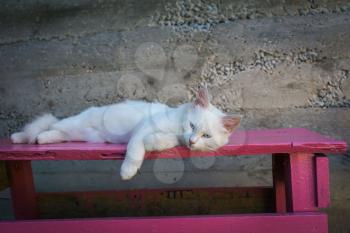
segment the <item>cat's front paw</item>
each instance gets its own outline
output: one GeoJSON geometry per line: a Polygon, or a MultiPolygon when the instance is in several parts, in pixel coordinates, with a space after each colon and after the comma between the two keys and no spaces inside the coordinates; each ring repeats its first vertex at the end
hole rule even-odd
{"type": "Polygon", "coordinates": [[[138,166],[134,165],[136,164],[131,163],[128,161],[124,161],[121,167],[120,175],[121,175],[122,180],[128,180],[135,176],[138,170],[138,166]]]}

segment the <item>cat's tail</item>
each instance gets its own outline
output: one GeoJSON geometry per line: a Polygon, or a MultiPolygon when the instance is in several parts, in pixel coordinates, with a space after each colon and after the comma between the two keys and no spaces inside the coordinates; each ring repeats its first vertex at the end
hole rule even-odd
{"type": "Polygon", "coordinates": [[[36,142],[36,139],[39,134],[50,129],[50,128],[54,123],[58,122],[58,119],[51,114],[49,112],[38,117],[31,122],[26,125],[25,126],[21,132],[15,133],[11,135],[11,141],[14,143],[27,143],[32,144],[36,142]]]}

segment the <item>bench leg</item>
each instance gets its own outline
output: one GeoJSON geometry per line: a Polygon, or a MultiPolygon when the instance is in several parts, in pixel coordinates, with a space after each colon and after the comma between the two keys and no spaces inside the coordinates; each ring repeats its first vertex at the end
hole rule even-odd
{"type": "Polygon", "coordinates": [[[0,161],[0,191],[1,191],[9,187],[8,177],[6,168],[5,163],[4,161],[0,161]]]}
{"type": "Polygon", "coordinates": [[[306,154],[296,153],[291,155],[290,153],[287,165],[287,209],[292,212],[303,211],[313,211],[317,210],[316,189],[316,184],[317,180],[315,168],[315,158],[314,154],[306,154]]]}
{"type": "Polygon", "coordinates": [[[317,206],[320,208],[326,208],[329,206],[330,202],[330,196],[329,169],[329,164],[328,157],[325,155],[321,154],[317,154],[316,159],[316,166],[317,186],[317,206]]]}
{"type": "Polygon", "coordinates": [[[275,198],[275,211],[278,213],[286,213],[287,211],[286,189],[286,178],[285,180],[286,175],[285,173],[287,165],[288,158],[288,154],[273,154],[272,156],[273,178],[273,183],[275,198]]]}
{"type": "Polygon", "coordinates": [[[10,182],[12,202],[14,212],[16,219],[34,219],[38,217],[38,212],[36,199],[36,195],[33,178],[31,165],[31,161],[7,161],[7,167],[10,177],[10,182]]]}
{"type": "Polygon", "coordinates": [[[329,183],[327,182],[328,176],[328,162],[327,158],[320,158],[313,154],[293,153],[295,154],[273,154],[273,172],[274,186],[276,201],[276,212],[282,213],[285,212],[315,211],[320,207],[326,206],[327,202],[327,190],[329,190],[329,183]],[[317,197],[323,195],[321,199],[317,197]]]}

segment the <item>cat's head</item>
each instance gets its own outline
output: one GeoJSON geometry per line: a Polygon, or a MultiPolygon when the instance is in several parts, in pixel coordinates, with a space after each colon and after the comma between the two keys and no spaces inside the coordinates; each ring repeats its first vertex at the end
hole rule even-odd
{"type": "Polygon", "coordinates": [[[183,123],[183,139],[186,146],[192,150],[213,151],[226,144],[231,133],[238,127],[241,118],[239,116],[227,115],[222,112],[214,106],[210,104],[207,87],[201,87],[197,94],[196,100],[191,104],[186,113],[183,123]]]}

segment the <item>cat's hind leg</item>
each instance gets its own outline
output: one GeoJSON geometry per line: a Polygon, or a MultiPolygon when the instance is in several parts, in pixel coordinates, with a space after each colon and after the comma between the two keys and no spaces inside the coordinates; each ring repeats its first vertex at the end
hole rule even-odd
{"type": "Polygon", "coordinates": [[[62,132],[58,130],[50,130],[40,133],[37,137],[37,143],[40,144],[58,143],[62,142],[67,141],[66,135],[62,132]]]}
{"type": "Polygon", "coordinates": [[[16,144],[24,143],[28,143],[29,141],[27,136],[26,133],[22,132],[16,132],[18,133],[14,133],[11,135],[11,139],[12,143],[18,143],[16,144]]]}
{"type": "Polygon", "coordinates": [[[42,132],[49,130],[49,129],[54,123],[58,122],[58,119],[56,118],[51,114],[43,114],[24,126],[23,130],[20,132],[15,133],[11,135],[11,139],[12,143],[31,143],[29,144],[35,143],[38,135],[42,132]]]}

